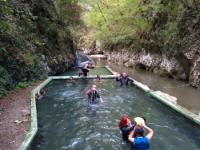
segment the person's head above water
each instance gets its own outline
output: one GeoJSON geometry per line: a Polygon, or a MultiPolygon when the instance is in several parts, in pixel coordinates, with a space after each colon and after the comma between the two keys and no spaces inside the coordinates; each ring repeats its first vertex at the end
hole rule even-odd
{"type": "Polygon", "coordinates": [[[100,80],[101,78],[99,74],[97,74],[96,79],[100,80]]]}
{"type": "Polygon", "coordinates": [[[125,115],[126,116],[122,116],[118,125],[120,129],[121,128],[126,127],[130,125],[131,123],[131,121],[129,117],[125,115]]]}
{"type": "Polygon", "coordinates": [[[96,90],[97,86],[96,85],[92,85],[91,91],[92,90],[96,90]]]}
{"type": "Polygon", "coordinates": [[[134,129],[135,130],[134,135],[136,137],[143,137],[144,135],[144,131],[143,126],[140,126],[136,125],[134,129]]]}
{"type": "Polygon", "coordinates": [[[145,122],[145,119],[141,117],[136,117],[135,116],[134,121],[136,124],[136,125],[141,126],[143,126],[145,122]]]}
{"type": "Polygon", "coordinates": [[[123,72],[122,75],[124,77],[128,76],[127,75],[127,73],[123,72]]]}
{"type": "Polygon", "coordinates": [[[93,86],[92,84],[92,88],[95,88],[98,87],[94,84],[93,86]]]}

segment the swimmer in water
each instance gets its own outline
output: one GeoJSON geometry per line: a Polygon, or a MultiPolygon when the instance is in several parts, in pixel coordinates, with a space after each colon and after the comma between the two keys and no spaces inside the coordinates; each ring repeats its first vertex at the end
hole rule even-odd
{"type": "Polygon", "coordinates": [[[121,73],[116,77],[116,81],[119,81],[120,82],[120,86],[126,86],[126,88],[129,84],[130,81],[132,84],[133,81],[129,79],[129,75],[128,77],[127,73],[123,72],[125,73],[121,73]]]}
{"type": "Polygon", "coordinates": [[[132,123],[129,117],[125,115],[126,116],[122,116],[118,125],[120,129],[122,134],[122,138],[126,143],[130,144],[128,140],[128,136],[133,129],[134,129],[135,125],[135,123],[132,123]]]}
{"type": "Polygon", "coordinates": [[[135,150],[150,150],[150,142],[153,136],[154,132],[152,129],[147,126],[146,125],[144,121],[140,124],[135,126],[134,128],[135,129],[131,131],[128,137],[129,143],[130,141],[132,145],[132,149],[135,150]],[[146,136],[144,136],[144,128],[148,132],[146,136]]]}
{"type": "Polygon", "coordinates": [[[101,81],[101,78],[99,74],[97,74],[96,79],[96,81],[101,81]]]}
{"type": "Polygon", "coordinates": [[[96,89],[96,85],[92,85],[92,88],[85,93],[88,95],[88,105],[92,104],[96,104],[100,102],[104,102],[103,101],[96,89]],[[99,102],[98,100],[99,98],[99,102]]]}

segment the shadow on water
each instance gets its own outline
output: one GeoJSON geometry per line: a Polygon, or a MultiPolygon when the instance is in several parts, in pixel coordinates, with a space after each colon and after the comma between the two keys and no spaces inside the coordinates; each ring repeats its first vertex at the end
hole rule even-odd
{"type": "Polygon", "coordinates": [[[133,86],[129,86],[128,88],[121,88],[114,80],[106,79],[99,82],[94,81],[96,80],[77,80],[75,84],[69,84],[62,80],[54,81],[47,86],[47,91],[48,91],[43,99],[37,102],[38,117],[39,125],[39,131],[30,149],[35,150],[94,150],[98,149],[107,150],[127,150],[129,149],[126,144],[122,141],[118,125],[119,119],[121,115],[126,114],[132,117],[141,116],[145,117],[149,126],[156,132],[151,144],[151,149],[160,150],[186,150],[190,149],[195,150],[200,150],[200,127],[195,124],[151,97],[147,94],[133,86]],[[87,104],[87,97],[85,93],[94,83],[97,84],[97,88],[104,101],[104,103],[89,107],[87,104]]]}

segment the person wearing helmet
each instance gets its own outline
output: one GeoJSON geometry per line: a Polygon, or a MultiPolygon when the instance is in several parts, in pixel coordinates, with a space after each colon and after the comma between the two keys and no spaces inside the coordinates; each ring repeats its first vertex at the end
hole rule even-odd
{"type": "Polygon", "coordinates": [[[133,129],[134,129],[135,125],[135,123],[132,123],[129,117],[125,115],[123,116],[122,116],[118,125],[120,129],[122,134],[122,138],[125,142],[129,144],[128,137],[128,136],[133,129]]]}

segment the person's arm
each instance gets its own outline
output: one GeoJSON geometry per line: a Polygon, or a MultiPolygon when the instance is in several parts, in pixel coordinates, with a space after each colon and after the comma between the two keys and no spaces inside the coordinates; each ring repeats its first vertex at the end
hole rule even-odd
{"type": "Polygon", "coordinates": [[[116,79],[116,81],[119,81],[119,76],[117,76],[116,79]]]}
{"type": "Polygon", "coordinates": [[[84,67],[84,69],[88,70],[89,71],[91,70],[88,68],[88,64],[87,63],[84,67]]]}
{"type": "Polygon", "coordinates": [[[102,104],[103,100],[101,96],[100,96],[98,92],[97,91],[97,96],[102,104]]]}
{"type": "Polygon", "coordinates": [[[132,137],[134,137],[135,129],[135,127],[130,133],[128,137],[129,142],[133,143],[134,142],[134,138],[132,137]]]}
{"type": "Polygon", "coordinates": [[[149,140],[151,140],[154,134],[154,131],[150,128],[147,126],[146,125],[146,124],[143,125],[144,129],[146,129],[148,133],[146,136],[149,140]]]}
{"type": "Polygon", "coordinates": [[[89,89],[86,93],[87,96],[89,94],[91,90],[89,89]]]}
{"type": "Polygon", "coordinates": [[[102,104],[103,102],[103,97],[102,99],[101,95],[99,99],[102,104]]]}

